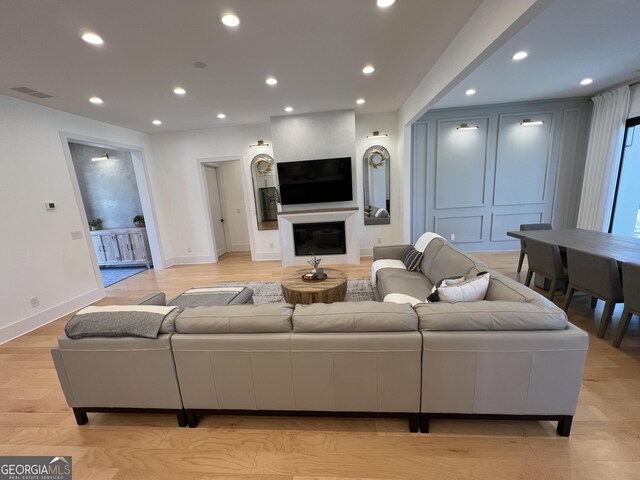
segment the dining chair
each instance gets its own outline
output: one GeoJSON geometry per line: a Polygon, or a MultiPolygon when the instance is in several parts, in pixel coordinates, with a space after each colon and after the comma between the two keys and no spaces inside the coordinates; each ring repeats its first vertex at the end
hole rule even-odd
{"type": "Polygon", "coordinates": [[[528,270],[525,285],[529,286],[534,273],[538,274],[546,278],[550,279],[551,283],[549,293],[549,299],[553,300],[556,294],[559,281],[564,281],[563,295],[566,291],[568,280],[567,270],[562,266],[562,260],[558,246],[531,239],[527,239],[528,270]]]}
{"type": "Polygon", "coordinates": [[[621,278],[616,260],[610,257],[602,256],[568,248],[567,253],[568,271],[570,280],[564,308],[567,312],[575,291],[583,292],[606,302],[604,307],[597,334],[598,338],[603,338],[609,324],[616,304],[624,301],[621,278]]]}
{"type": "MultiPolygon", "coordinates": [[[[552,230],[552,225],[548,223],[536,223],[534,224],[520,224],[520,231],[545,230],[552,230]]],[[[517,270],[517,273],[520,273],[522,268],[524,258],[527,253],[526,246],[526,241],[523,239],[520,240],[521,246],[520,253],[517,270]]]]}
{"type": "Polygon", "coordinates": [[[613,341],[613,347],[619,348],[633,314],[640,316],[640,264],[634,263],[624,263],[622,266],[622,274],[624,301],[624,309],[620,321],[617,335],[613,341]]]}

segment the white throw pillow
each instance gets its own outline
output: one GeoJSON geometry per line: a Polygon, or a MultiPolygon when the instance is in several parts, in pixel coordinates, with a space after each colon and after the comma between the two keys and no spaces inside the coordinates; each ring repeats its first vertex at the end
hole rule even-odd
{"type": "Polygon", "coordinates": [[[460,302],[480,301],[484,299],[489,285],[490,274],[486,272],[481,275],[472,277],[461,282],[457,281],[451,282],[450,280],[446,280],[437,288],[439,301],[451,303],[460,302]]]}

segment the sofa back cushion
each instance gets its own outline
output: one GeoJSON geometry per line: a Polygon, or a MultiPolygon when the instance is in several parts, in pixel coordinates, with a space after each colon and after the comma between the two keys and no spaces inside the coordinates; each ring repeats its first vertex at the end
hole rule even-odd
{"type": "Polygon", "coordinates": [[[426,275],[430,269],[433,262],[437,254],[440,250],[447,242],[442,238],[434,238],[429,242],[424,250],[420,266],[420,271],[426,275]]]}
{"type": "Polygon", "coordinates": [[[296,305],[292,319],[294,332],[391,332],[414,331],[418,329],[418,317],[410,304],[385,303],[370,301],[362,302],[339,302],[327,304],[296,305]]]}
{"type": "MultiPolygon", "coordinates": [[[[477,266],[481,267],[485,265],[476,259],[458,250],[446,242],[436,253],[428,269],[423,271],[434,285],[442,279],[458,276],[466,276],[471,269],[477,266]]],[[[431,242],[440,241],[437,239],[431,242]]]]}
{"type": "Polygon", "coordinates": [[[293,305],[287,304],[264,304],[260,305],[233,305],[202,307],[195,307],[186,309],[176,318],[175,327],[177,333],[196,334],[259,333],[279,333],[291,331],[291,318],[293,311],[293,305]]]}

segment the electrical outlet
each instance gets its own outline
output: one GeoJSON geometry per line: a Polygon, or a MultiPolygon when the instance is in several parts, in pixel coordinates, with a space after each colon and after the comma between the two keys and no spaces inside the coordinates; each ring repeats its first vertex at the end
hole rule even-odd
{"type": "Polygon", "coordinates": [[[191,247],[187,247],[187,253],[191,253],[191,247]]]}
{"type": "Polygon", "coordinates": [[[381,244],[381,239],[379,236],[376,240],[377,244],[381,244]]]}
{"type": "Polygon", "coordinates": [[[452,233],[450,236],[450,240],[452,240],[452,241],[456,239],[456,235],[452,233]]]}
{"type": "Polygon", "coordinates": [[[239,214],[241,213],[241,209],[237,208],[239,209],[236,209],[236,213],[239,214]]]}
{"type": "Polygon", "coordinates": [[[273,249],[274,248],[274,244],[272,241],[269,245],[270,249],[273,249]]]}
{"type": "Polygon", "coordinates": [[[37,307],[40,305],[38,297],[33,297],[31,298],[30,299],[30,303],[33,308],[37,307]]]}

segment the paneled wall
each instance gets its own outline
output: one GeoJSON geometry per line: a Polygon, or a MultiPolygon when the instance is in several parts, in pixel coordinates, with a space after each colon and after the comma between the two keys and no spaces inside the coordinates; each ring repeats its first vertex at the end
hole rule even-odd
{"type": "Polygon", "coordinates": [[[591,104],[586,99],[512,104],[431,111],[413,126],[412,189],[412,240],[425,231],[435,231],[467,251],[518,249],[520,244],[507,236],[506,232],[519,229],[521,223],[550,222],[557,228],[575,226],[581,186],[591,104]],[[520,124],[526,119],[542,121],[542,124],[528,126],[520,124]],[[478,129],[461,129],[463,123],[478,129]]]}

